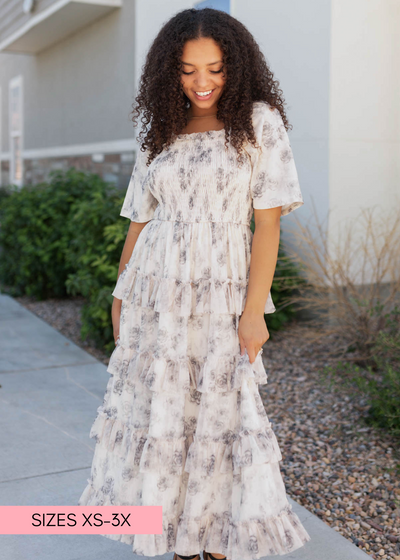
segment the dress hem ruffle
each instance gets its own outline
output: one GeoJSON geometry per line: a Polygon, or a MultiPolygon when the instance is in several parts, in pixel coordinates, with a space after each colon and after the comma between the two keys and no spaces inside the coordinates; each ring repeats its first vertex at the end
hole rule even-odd
{"type": "MultiPolygon", "coordinates": [[[[144,535],[134,534],[101,534],[101,536],[130,545],[134,554],[151,557],[175,551],[178,555],[192,555],[205,550],[226,555],[229,560],[257,560],[269,555],[282,555],[292,552],[301,547],[312,539],[288,502],[280,513],[260,519],[255,518],[244,521],[234,522],[228,512],[221,515],[211,514],[200,517],[192,517],[184,514],[169,516],[163,516],[163,534],[148,534],[144,535]],[[240,544],[238,552],[234,553],[234,549],[238,547],[238,543],[247,543],[246,550],[241,550],[240,544]],[[188,543],[181,548],[176,544],[180,541],[188,543]]],[[[95,489],[89,483],[81,500],[85,505],[98,504],[95,489]]],[[[106,497],[102,505],[112,505],[110,500],[106,497]]]]}

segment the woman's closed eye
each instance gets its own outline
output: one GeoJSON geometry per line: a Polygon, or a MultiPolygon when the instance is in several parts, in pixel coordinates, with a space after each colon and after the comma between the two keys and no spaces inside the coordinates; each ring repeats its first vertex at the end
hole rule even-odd
{"type": "MultiPolygon", "coordinates": [[[[216,74],[221,73],[223,70],[223,68],[219,69],[221,70],[215,71],[210,71],[211,73],[216,74]]],[[[195,73],[193,72],[195,71],[190,72],[186,72],[182,71],[183,74],[188,75],[195,73]]]]}

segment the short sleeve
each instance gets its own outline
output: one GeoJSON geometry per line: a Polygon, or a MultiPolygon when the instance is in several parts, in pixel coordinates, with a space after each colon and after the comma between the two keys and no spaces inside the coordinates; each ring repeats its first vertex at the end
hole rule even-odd
{"type": "Polygon", "coordinates": [[[253,168],[250,186],[254,209],[267,209],[282,206],[281,216],[286,215],[304,204],[290,142],[281,114],[275,107],[272,111],[269,104],[257,101],[254,105],[253,118],[253,124],[258,144],[262,149],[255,148],[253,152],[252,163],[253,168]]]}
{"type": "Polygon", "coordinates": [[[136,160],[121,211],[120,215],[128,218],[132,221],[140,223],[146,222],[151,220],[158,204],[158,201],[151,192],[149,188],[149,179],[148,168],[146,164],[148,156],[148,149],[144,152],[138,149],[136,160]]]}

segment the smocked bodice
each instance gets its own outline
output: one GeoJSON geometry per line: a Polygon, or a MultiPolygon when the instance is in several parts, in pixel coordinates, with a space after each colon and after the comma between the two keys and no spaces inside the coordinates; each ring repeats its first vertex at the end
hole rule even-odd
{"type": "Polygon", "coordinates": [[[146,186],[159,202],[152,219],[192,222],[232,222],[250,225],[252,213],[252,200],[250,188],[252,169],[251,161],[248,155],[242,155],[237,163],[237,151],[229,144],[225,149],[225,129],[221,130],[179,135],[174,143],[160,154],[150,165],[146,178],[146,186]]]}

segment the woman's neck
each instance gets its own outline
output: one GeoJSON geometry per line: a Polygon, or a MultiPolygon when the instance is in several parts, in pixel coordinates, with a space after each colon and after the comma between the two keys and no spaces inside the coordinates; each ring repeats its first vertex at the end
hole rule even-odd
{"type": "Polygon", "coordinates": [[[207,109],[200,109],[191,105],[188,110],[187,114],[189,119],[198,119],[214,117],[215,118],[217,114],[217,107],[213,106],[207,109]]]}
{"type": "Polygon", "coordinates": [[[224,124],[223,121],[219,121],[216,116],[217,112],[216,107],[212,107],[206,110],[198,112],[197,110],[193,112],[193,108],[194,107],[190,106],[187,113],[188,119],[188,123],[186,127],[181,131],[181,134],[188,134],[198,132],[203,132],[211,130],[220,130],[224,128],[224,124]]]}

